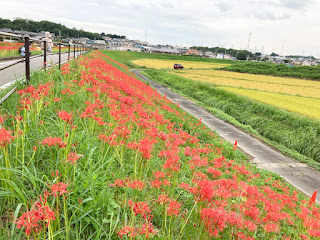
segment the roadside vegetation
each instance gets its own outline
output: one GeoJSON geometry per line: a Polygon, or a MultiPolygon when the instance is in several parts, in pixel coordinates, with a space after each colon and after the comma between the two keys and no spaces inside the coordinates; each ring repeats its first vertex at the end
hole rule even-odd
{"type": "Polygon", "coordinates": [[[288,66],[284,64],[265,63],[255,62],[244,62],[246,61],[238,62],[238,61],[233,64],[223,69],[225,70],[244,73],[261,74],[266,75],[270,75],[284,77],[288,77],[305,79],[309,79],[320,80],[320,66],[288,66]]]}
{"type": "Polygon", "coordinates": [[[314,199],[307,198],[276,175],[252,166],[237,148],[237,143],[229,144],[204,126],[201,121],[190,116],[149,86],[135,78],[123,65],[96,51],[63,65],[61,72],[56,68],[33,74],[30,86],[19,85],[19,91],[6,101],[1,108],[0,148],[2,152],[0,171],[0,238],[5,239],[166,239],[286,239],[314,239],[320,237],[320,210],[314,199]]]}

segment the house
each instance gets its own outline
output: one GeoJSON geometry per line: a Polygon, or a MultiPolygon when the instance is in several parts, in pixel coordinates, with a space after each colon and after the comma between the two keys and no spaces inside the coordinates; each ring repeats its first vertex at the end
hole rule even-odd
{"type": "Polygon", "coordinates": [[[0,28],[0,32],[9,33],[13,34],[15,32],[10,28],[0,28]]]}
{"type": "Polygon", "coordinates": [[[108,49],[109,50],[127,51],[136,52],[140,52],[145,51],[141,48],[136,47],[124,46],[109,46],[108,49]]]}
{"type": "Polygon", "coordinates": [[[311,66],[312,64],[313,63],[309,60],[304,60],[301,65],[304,66],[311,66]]]}
{"type": "Polygon", "coordinates": [[[212,58],[216,58],[216,55],[210,51],[208,51],[204,53],[204,56],[207,57],[212,58]]]}
{"type": "Polygon", "coordinates": [[[72,43],[75,44],[86,44],[87,40],[90,40],[87,38],[71,38],[72,43]]]}
{"type": "Polygon", "coordinates": [[[189,49],[185,54],[185,55],[189,55],[198,56],[200,55],[200,52],[198,50],[194,49],[189,49]]]}
{"type": "Polygon", "coordinates": [[[168,54],[176,55],[180,55],[180,52],[178,50],[170,48],[151,48],[150,51],[152,53],[168,54]]]}
{"type": "Polygon", "coordinates": [[[107,47],[105,40],[86,40],[86,45],[94,49],[106,49],[106,45],[107,47]]]}
{"type": "Polygon", "coordinates": [[[21,30],[14,30],[14,34],[24,36],[28,36],[32,38],[36,36],[38,33],[34,32],[32,32],[21,30]]]}

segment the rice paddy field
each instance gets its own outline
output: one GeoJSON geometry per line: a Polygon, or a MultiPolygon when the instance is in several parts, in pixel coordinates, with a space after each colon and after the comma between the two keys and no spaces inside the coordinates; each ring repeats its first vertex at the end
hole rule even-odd
{"type": "Polygon", "coordinates": [[[252,99],[278,107],[319,120],[320,120],[320,82],[317,81],[278,77],[231,72],[216,70],[193,70],[189,71],[176,71],[174,74],[196,81],[211,83],[222,89],[226,90],[233,93],[248,97],[252,99]]]}
{"type": "Polygon", "coordinates": [[[154,59],[139,59],[137,60],[133,60],[132,63],[139,66],[156,69],[173,69],[174,64],[178,63],[183,65],[185,69],[204,69],[208,68],[210,69],[214,68],[217,69],[229,66],[230,64],[219,63],[201,62],[190,61],[178,60],[174,60],[154,59]]]}

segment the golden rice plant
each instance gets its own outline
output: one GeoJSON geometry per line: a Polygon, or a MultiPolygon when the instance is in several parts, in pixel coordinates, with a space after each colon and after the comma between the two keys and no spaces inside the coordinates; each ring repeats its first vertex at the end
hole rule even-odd
{"type": "MultiPolygon", "coordinates": [[[[232,74],[229,74],[229,72],[221,71],[214,71],[219,73],[218,74],[209,76],[207,75],[198,74],[198,72],[206,72],[204,71],[185,71],[187,72],[173,73],[179,75],[192,80],[212,83],[219,86],[227,86],[239,88],[243,88],[263,91],[275,93],[282,93],[292,95],[304,96],[305,97],[320,98],[320,85],[318,89],[317,86],[318,82],[312,81],[307,81],[312,83],[308,84],[310,85],[302,86],[288,85],[279,83],[275,83],[259,81],[246,80],[243,78],[241,79],[231,78],[232,74]]],[[[302,79],[297,81],[303,81],[302,79]]],[[[250,75],[248,74],[242,74],[245,75],[250,75]]]]}
{"type": "Polygon", "coordinates": [[[282,94],[266,92],[244,89],[235,88],[231,87],[220,87],[218,88],[223,89],[233,93],[248,97],[254,100],[278,107],[286,110],[304,115],[315,119],[320,120],[320,99],[309,98],[303,97],[286,95],[282,94]]]}
{"type": "Polygon", "coordinates": [[[263,75],[250,74],[244,73],[232,72],[217,70],[192,70],[184,73],[208,76],[221,77],[231,78],[236,79],[253,81],[270,83],[297,86],[320,88],[320,82],[318,81],[306,80],[293,78],[283,77],[278,77],[263,75]]]}
{"type": "Polygon", "coordinates": [[[161,69],[173,69],[174,64],[181,64],[183,65],[185,69],[193,69],[214,68],[221,68],[231,65],[229,64],[216,63],[198,62],[190,61],[170,60],[150,59],[138,59],[140,60],[136,60],[132,61],[132,63],[140,66],[144,66],[148,68],[161,69]]]}

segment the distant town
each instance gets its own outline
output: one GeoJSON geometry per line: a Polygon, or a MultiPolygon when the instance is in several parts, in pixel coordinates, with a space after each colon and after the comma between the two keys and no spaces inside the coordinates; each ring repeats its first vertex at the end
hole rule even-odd
{"type": "MultiPolygon", "coordinates": [[[[140,52],[164,54],[197,56],[202,57],[219,59],[236,60],[259,61],[281,64],[281,63],[289,65],[313,66],[319,64],[320,60],[313,57],[297,56],[281,56],[275,53],[269,55],[258,52],[253,52],[246,50],[225,49],[216,47],[216,48],[200,47],[185,47],[169,45],[155,45],[145,41],[128,39],[124,36],[120,36],[111,34],[99,34],[101,39],[97,40],[86,37],[67,37],[54,34],[56,33],[51,33],[53,39],[70,44],[82,44],[94,49],[102,49],[124,51],[140,52]]],[[[0,32],[14,34],[24,36],[30,36],[31,38],[41,40],[45,35],[45,31],[36,32],[20,30],[14,30],[10,28],[5,27],[0,28],[0,32]]],[[[12,42],[17,41],[13,38],[7,37],[3,37],[2,41],[12,42]]]]}

